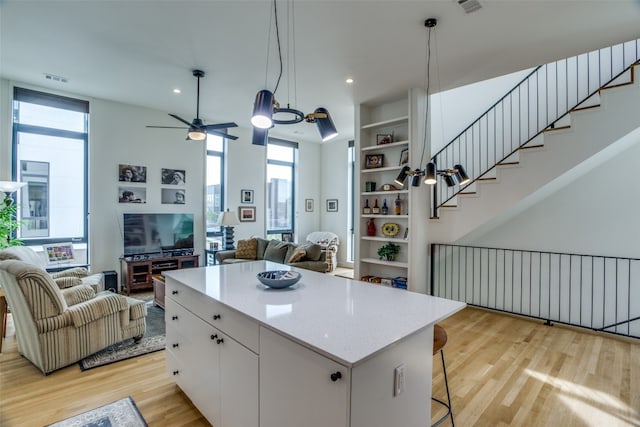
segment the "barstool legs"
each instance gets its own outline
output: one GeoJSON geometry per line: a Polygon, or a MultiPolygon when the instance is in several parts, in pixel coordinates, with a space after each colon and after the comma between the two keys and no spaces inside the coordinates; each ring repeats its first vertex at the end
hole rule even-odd
{"type": "Polygon", "coordinates": [[[447,403],[444,402],[432,396],[432,400],[442,405],[447,408],[447,413],[430,427],[435,427],[439,425],[443,422],[450,416],[452,427],[456,427],[455,426],[453,415],[451,407],[451,402],[448,384],[444,355],[442,348],[440,351],[444,376],[445,386],[447,397],[447,403]]]}

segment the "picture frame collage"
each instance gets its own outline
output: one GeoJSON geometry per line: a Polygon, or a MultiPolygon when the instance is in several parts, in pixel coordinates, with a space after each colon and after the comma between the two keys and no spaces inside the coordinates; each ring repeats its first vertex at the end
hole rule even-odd
{"type": "MultiPolygon", "coordinates": [[[[147,203],[147,187],[141,184],[147,184],[147,166],[124,164],[118,164],[118,197],[119,203],[136,203],[143,204],[147,203]]],[[[160,191],[160,199],[162,204],[173,204],[182,205],[186,204],[186,171],[183,169],[161,168],[160,191]]]]}

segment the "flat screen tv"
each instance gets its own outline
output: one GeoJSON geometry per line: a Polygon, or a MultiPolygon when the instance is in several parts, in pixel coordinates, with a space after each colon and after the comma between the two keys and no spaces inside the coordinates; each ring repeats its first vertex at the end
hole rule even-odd
{"type": "Polygon", "coordinates": [[[193,235],[194,231],[193,214],[175,213],[124,213],[123,224],[124,255],[149,254],[154,254],[177,249],[193,249],[193,235]]]}

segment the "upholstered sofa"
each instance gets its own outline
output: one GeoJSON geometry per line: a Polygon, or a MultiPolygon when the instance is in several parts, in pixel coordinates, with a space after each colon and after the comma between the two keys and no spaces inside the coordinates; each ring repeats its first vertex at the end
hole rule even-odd
{"type": "Polygon", "coordinates": [[[277,240],[268,240],[257,237],[238,241],[237,250],[225,250],[216,252],[216,259],[219,264],[226,264],[250,261],[253,260],[267,260],[289,265],[296,267],[321,272],[327,272],[329,267],[324,257],[325,255],[320,246],[309,242],[300,245],[289,242],[284,242],[277,240]]]}
{"type": "MultiPolygon", "coordinates": [[[[96,293],[105,290],[103,274],[90,274],[86,268],[82,267],[76,267],[53,273],[50,273],[51,277],[60,285],[64,287],[68,287],[78,283],[78,280],[82,284],[91,286],[96,293]]],[[[12,259],[22,261],[45,270],[44,260],[32,249],[26,246],[14,246],[0,250],[0,261],[12,259]]]]}
{"type": "Polygon", "coordinates": [[[18,260],[0,260],[0,284],[10,306],[15,326],[19,352],[45,374],[76,362],[111,345],[130,338],[139,340],[145,332],[146,302],[106,291],[96,294],[92,286],[80,284],[63,289],[59,287],[51,276],[41,268],[18,260]]]}

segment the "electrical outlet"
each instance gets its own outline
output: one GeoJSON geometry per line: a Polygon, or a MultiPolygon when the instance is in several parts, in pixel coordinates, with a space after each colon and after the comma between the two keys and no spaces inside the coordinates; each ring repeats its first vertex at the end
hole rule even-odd
{"type": "Polygon", "coordinates": [[[405,386],[405,365],[403,364],[394,369],[394,396],[398,396],[404,392],[405,386]]]}

